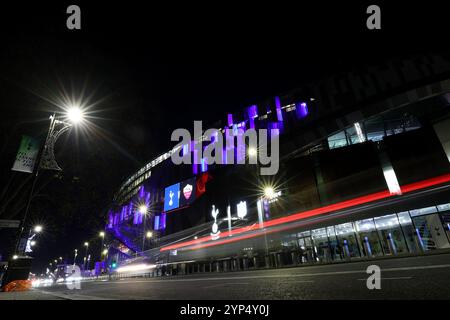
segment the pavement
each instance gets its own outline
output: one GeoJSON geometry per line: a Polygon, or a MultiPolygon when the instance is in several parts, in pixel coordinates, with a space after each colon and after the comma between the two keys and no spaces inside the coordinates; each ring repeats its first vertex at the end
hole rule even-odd
{"type": "MultiPolygon", "coordinates": [[[[12,297],[17,300],[30,298],[41,299],[100,300],[146,300],[150,299],[167,300],[234,300],[249,299],[253,300],[346,299],[450,299],[450,253],[429,256],[409,257],[328,265],[320,265],[280,269],[196,274],[185,276],[176,276],[161,278],[130,278],[108,281],[81,282],[80,289],[69,289],[63,284],[36,289],[28,293],[17,293],[12,297]],[[381,289],[369,290],[366,285],[369,275],[366,271],[369,265],[378,265],[381,270],[381,289]]],[[[1,293],[0,300],[4,299],[9,293],[1,293]]]]}

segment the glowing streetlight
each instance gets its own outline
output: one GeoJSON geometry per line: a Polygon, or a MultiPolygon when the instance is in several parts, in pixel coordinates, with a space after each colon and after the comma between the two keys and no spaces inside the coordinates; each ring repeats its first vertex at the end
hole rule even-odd
{"type": "Polygon", "coordinates": [[[85,242],[84,245],[86,248],[86,250],[84,259],[84,263],[83,264],[85,270],[86,268],[86,262],[88,254],[88,250],[89,244],[88,242],[85,242]]]}
{"type": "Polygon", "coordinates": [[[104,249],[102,252],[102,254],[106,256],[108,252],[108,249],[104,249]]]}
{"type": "Polygon", "coordinates": [[[149,230],[146,234],[147,239],[148,238],[151,238],[153,235],[154,234],[150,231],[149,230]]]}
{"type": "Polygon", "coordinates": [[[14,260],[18,259],[18,255],[13,255],[12,259],[14,260]]]}
{"type": "Polygon", "coordinates": [[[269,186],[270,187],[265,187],[264,190],[264,197],[268,199],[272,199],[275,195],[275,192],[273,188],[269,186]]]}
{"type": "Polygon", "coordinates": [[[146,205],[144,204],[143,204],[138,207],[139,213],[144,214],[146,214],[148,209],[146,205]]]}
{"type": "Polygon", "coordinates": [[[74,106],[75,107],[70,107],[67,111],[67,117],[70,122],[74,124],[77,124],[83,121],[84,117],[83,111],[78,107],[74,106]]]}
{"type": "Polygon", "coordinates": [[[43,227],[40,225],[36,225],[34,228],[34,232],[39,233],[43,230],[43,227]]]}
{"type": "Polygon", "coordinates": [[[35,242],[34,240],[30,242],[30,246],[35,246],[36,244],[36,240],[35,242]]]}
{"type": "Polygon", "coordinates": [[[76,259],[78,252],[78,250],[76,249],[74,249],[74,261],[73,263],[74,267],[76,263],[76,259]]]}
{"type": "Polygon", "coordinates": [[[103,238],[105,235],[105,233],[103,231],[99,233],[99,236],[103,238]]]}

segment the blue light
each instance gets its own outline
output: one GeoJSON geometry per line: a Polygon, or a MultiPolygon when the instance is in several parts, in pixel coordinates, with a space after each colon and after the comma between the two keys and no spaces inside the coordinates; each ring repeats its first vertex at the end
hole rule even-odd
{"type": "Polygon", "coordinates": [[[309,111],[306,103],[304,102],[300,103],[296,103],[296,112],[298,117],[300,118],[304,118],[308,115],[309,111]]]}

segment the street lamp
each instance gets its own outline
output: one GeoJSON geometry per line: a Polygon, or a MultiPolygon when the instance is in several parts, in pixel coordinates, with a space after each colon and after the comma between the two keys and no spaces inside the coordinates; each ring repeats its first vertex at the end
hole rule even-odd
{"type": "Polygon", "coordinates": [[[99,235],[101,238],[101,249],[100,247],[101,252],[102,252],[104,245],[105,232],[101,231],[99,234],[99,235]]]}
{"type": "MultiPolygon", "coordinates": [[[[140,204],[138,207],[138,209],[139,213],[143,215],[143,232],[142,243],[142,247],[141,251],[143,252],[145,249],[145,239],[146,235],[144,231],[146,227],[146,217],[148,209],[147,205],[145,204],[140,204]]],[[[137,256],[137,249],[136,251],[136,258],[137,256]]]]}
{"type": "Polygon", "coordinates": [[[83,121],[84,119],[84,114],[82,110],[78,107],[76,106],[72,106],[74,107],[70,107],[67,111],[67,118],[71,123],[76,124],[77,124],[83,121]]]}
{"type": "Polygon", "coordinates": [[[148,208],[145,204],[141,204],[141,206],[140,204],[138,208],[139,212],[139,213],[144,214],[146,214],[148,209],[148,208]]]}
{"type": "Polygon", "coordinates": [[[153,235],[154,234],[150,231],[149,230],[146,234],[147,239],[148,238],[151,238],[153,235]]]}
{"type": "MultiPolygon", "coordinates": [[[[21,222],[21,227],[18,236],[15,248],[15,252],[17,253],[24,229],[33,196],[34,189],[41,169],[61,171],[61,169],[56,161],[54,153],[54,146],[59,137],[65,132],[82,121],[84,117],[83,111],[78,107],[72,106],[67,109],[66,118],[68,122],[57,119],[56,113],[54,113],[49,117],[50,123],[42,151],[38,153],[38,158],[33,181],[31,186],[30,191],[25,209],[25,212],[21,222]]],[[[43,227],[37,226],[38,227],[36,232],[40,232],[43,227]]]]}
{"type": "MultiPolygon", "coordinates": [[[[86,263],[86,259],[88,255],[88,251],[89,243],[87,242],[85,242],[84,245],[86,247],[86,251],[85,255],[84,260],[86,263]]],[[[84,268],[85,270],[86,266],[84,262],[84,268]]]]}
{"type": "Polygon", "coordinates": [[[74,260],[73,265],[74,267],[76,263],[76,259],[78,252],[78,251],[76,248],[74,251],[74,260]]]}
{"type": "Polygon", "coordinates": [[[271,199],[275,196],[275,190],[273,189],[274,188],[269,186],[264,188],[264,196],[265,198],[270,200],[271,199]]]}
{"type": "Polygon", "coordinates": [[[36,233],[40,233],[43,229],[44,228],[40,225],[36,225],[34,228],[34,232],[36,233]]]}

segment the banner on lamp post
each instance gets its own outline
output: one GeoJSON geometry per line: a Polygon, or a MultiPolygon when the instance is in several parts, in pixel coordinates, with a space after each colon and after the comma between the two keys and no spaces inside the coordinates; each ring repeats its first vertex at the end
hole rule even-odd
{"type": "Polygon", "coordinates": [[[16,159],[13,166],[11,170],[29,173],[33,172],[35,164],[39,151],[39,141],[29,136],[23,135],[22,138],[19,149],[17,153],[16,159]]]}

